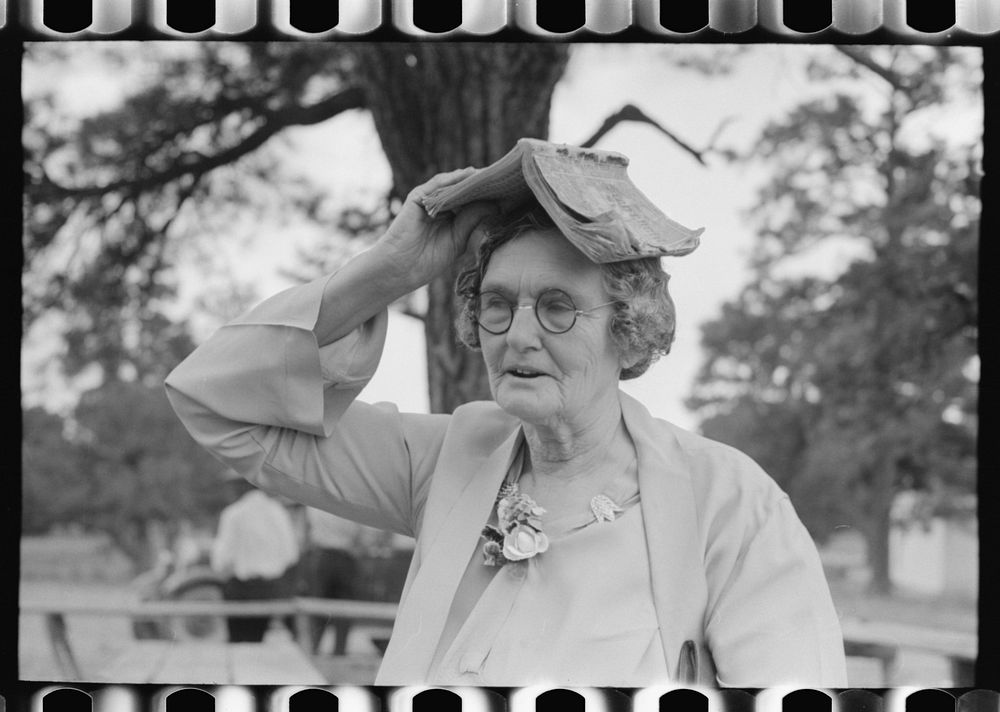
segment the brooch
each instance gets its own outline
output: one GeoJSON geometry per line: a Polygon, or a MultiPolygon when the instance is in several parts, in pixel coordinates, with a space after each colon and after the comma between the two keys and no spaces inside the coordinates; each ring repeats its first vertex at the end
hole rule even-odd
{"type": "Polygon", "coordinates": [[[617,514],[623,511],[616,503],[604,494],[599,494],[591,499],[590,506],[592,512],[598,523],[603,521],[610,522],[615,520],[617,514]]]}

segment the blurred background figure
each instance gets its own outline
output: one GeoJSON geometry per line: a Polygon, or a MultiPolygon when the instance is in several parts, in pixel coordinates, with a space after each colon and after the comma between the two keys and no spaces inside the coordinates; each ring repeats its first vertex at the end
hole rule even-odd
{"type": "MultiPolygon", "coordinates": [[[[313,507],[302,507],[303,513],[295,518],[301,527],[302,555],[299,566],[299,593],[307,597],[398,602],[413,549],[413,540],[405,536],[356,523],[313,507]]],[[[342,655],[348,653],[347,638],[349,626],[313,616],[310,620],[310,644],[312,654],[342,655]],[[333,642],[324,643],[324,636],[331,627],[334,632],[333,642]]],[[[367,631],[372,642],[381,649],[380,631],[367,631]]]]}
{"type": "Polygon", "coordinates": [[[200,533],[191,521],[186,519],[182,519],[177,522],[177,532],[174,538],[173,553],[178,567],[189,568],[194,566],[210,564],[211,542],[209,541],[207,546],[200,533]]]}
{"type": "MultiPolygon", "coordinates": [[[[338,599],[358,599],[359,555],[365,537],[376,531],[364,526],[312,507],[305,507],[305,549],[302,560],[303,594],[312,597],[338,599]]],[[[310,622],[310,642],[312,653],[318,653],[324,633],[330,623],[321,617],[311,617],[310,622]]],[[[338,628],[336,633],[338,647],[342,647],[346,631],[338,628]]]]}
{"type": "MultiPolygon", "coordinates": [[[[291,597],[294,593],[294,568],[299,559],[299,550],[291,516],[283,505],[230,470],[224,476],[234,501],[221,512],[218,530],[211,553],[212,568],[225,577],[223,592],[226,600],[267,600],[291,597]]],[[[261,642],[268,627],[269,617],[228,617],[229,641],[234,642],[261,642]]]]}

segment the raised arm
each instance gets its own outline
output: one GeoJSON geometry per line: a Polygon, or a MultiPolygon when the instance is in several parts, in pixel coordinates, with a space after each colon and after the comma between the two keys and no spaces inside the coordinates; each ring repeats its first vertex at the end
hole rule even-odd
{"type": "Polygon", "coordinates": [[[465,177],[469,169],[437,176],[411,192],[397,218],[377,244],[330,276],[277,294],[216,332],[170,374],[166,382],[168,397],[191,434],[218,458],[257,485],[369,525],[410,535],[416,534],[423,500],[447,423],[447,417],[402,414],[389,404],[374,406],[353,402],[375,370],[384,340],[387,304],[442,272],[468,248],[473,231],[493,209],[485,205],[471,206],[456,215],[429,220],[418,201],[425,193],[465,177]]]}

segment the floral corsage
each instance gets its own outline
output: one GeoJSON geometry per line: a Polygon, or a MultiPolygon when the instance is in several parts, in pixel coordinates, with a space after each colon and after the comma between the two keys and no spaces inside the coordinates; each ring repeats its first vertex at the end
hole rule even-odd
{"type": "Polygon", "coordinates": [[[486,540],[483,546],[484,564],[491,566],[502,566],[510,562],[526,560],[547,550],[549,545],[548,537],[541,531],[541,522],[540,517],[546,510],[538,505],[529,495],[520,492],[516,483],[510,483],[503,487],[496,507],[499,527],[488,524],[482,531],[482,537],[486,540]]]}

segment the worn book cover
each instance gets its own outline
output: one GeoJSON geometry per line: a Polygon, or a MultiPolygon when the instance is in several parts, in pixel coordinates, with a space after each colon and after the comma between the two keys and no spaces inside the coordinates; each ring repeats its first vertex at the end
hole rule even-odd
{"type": "Polygon", "coordinates": [[[650,257],[679,256],[693,251],[698,245],[703,228],[690,229],[669,218],[638,189],[627,174],[628,158],[619,153],[523,138],[505,156],[460,182],[434,192],[423,201],[429,214],[434,216],[475,201],[495,200],[507,209],[535,197],[568,239],[594,262],[603,263],[650,257]]]}

